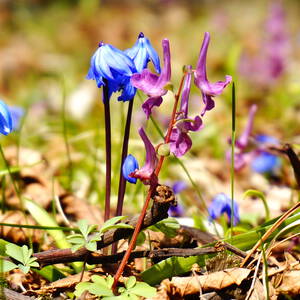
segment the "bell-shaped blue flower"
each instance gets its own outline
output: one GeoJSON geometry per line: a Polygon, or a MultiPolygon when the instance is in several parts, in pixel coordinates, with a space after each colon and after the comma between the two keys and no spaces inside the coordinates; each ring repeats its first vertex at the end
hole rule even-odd
{"type": "Polygon", "coordinates": [[[1,100],[0,101],[0,133],[4,135],[8,135],[13,129],[13,126],[11,114],[8,106],[1,100]]]}
{"type": "Polygon", "coordinates": [[[140,73],[146,68],[149,61],[152,61],[153,64],[157,73],[161,72],[160,66],[160,62],[158,54],[152,46],[148,38],[146,38],[142,32],[141,32],[138,37],[137,41],[133,47],[128,49],[124,51],[134,62],[138,73],[140,73]]]}
{"type": "MultiPolygon", "coordinates": [[[[214,197],[209,207],[208,208],[208,212],[211,219],[216,219],[219,217],[224,213],[226,213],[229,219],[231,218],[231,200],[227,195],[223,193],[220,193],[214,197]]],[[[236,225],[239,221],[239,216],[238,205],[234,200],[233,205],[234,225],[236,225]]]]}
{"type": "Polygon", "coordinates": [[[91,59],[91,65],[86,79],[91,79],[96,80],[97,85],[99,88],[104,85],[104,86],[108,85],[108,99],[110,98],[112,93],[121,90],[122,92],[121,96],[117,99],[120,101],[126,101],[130,100],[134,97],[136,90],[130,83],[130,78],[133,73],[136,73],[136,69],[133,60],[127,55],[122,51],[108,44],[100,43],[99,47],[94,54],[91,59]]]}
{"type": "Polygon", "coordinates": [[[127,181],[131,183],[136,184],[137,180],[137,178],[134,178],[130,176],[130,174],[139,169],[138,161],[136,159],[133,155],[129,154],[124,161],[122,168],[122,172],[123,176],[127,181]]]}
{"type": "Polygon", "coordinates": [[[20,126],[20,121],[24,114],[24,109],[22,107],[14,106],[10,106],[8,107],[11,115],[12,120],[12,124],[13,130],[18,130],[20,126]]]}

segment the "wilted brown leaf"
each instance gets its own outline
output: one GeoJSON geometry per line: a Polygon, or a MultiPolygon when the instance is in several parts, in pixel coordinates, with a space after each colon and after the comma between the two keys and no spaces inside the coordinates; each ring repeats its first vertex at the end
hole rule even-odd
{"type": "Polygon", "coordinates": [[[183,296],[195,294],[199,293],[201,289],[203,292],[207,291],[216,290],[220,290],[235,284],[239,286],[243,280],[245,280],[249,275],[252,270],[240,268],[232,268],[217,272],[206,275],[186,277],[173,277],[171,281],[165,279],[161,284],[161,288],[158,294],[162,297],[166,297],[166,295],[178,295],[183,296]]]}

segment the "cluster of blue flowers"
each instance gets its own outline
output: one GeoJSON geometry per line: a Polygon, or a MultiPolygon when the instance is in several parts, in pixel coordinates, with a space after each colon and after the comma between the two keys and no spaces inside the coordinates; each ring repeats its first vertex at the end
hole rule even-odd
{"type": "Polygon", "coordinates": [[[152,61],[157,72],[160,72],[160,65],[159,56],[152,46],[148,38],[145,37],[143,33],[139,33],[137,42],[132,48],[122,51],[109,44],[100,43],[98,48],[91,59],[91,65],[86,79],[92,79],[96,81],[98,87],[104,86],[108,86],[108,100],[109,100],[113,92],[122,91],[121,95],[118,98],[119,101],[129,101],[133,99],[137,90],[132,84],[130,80],[132,75],[140,72],[147,67],[148,62],[152,61]]]}

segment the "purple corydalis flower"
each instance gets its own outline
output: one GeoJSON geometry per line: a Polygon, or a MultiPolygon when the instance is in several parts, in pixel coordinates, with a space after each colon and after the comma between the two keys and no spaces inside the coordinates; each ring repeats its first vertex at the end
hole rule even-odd
{"type": "Polygon", "coordinates": [[[9,108],[7,104],[1,100],[0,101],[0,133],[4,135],[7,135],[12,132],[13,128],[13,125],[11,113],[9,108]]]}
{"type": "Polygon", "coordinates": [[[136,73],[136,69],[133,60],[127,55],[122,51],[116,48],[111,45],[100,42],[98,48],[94,54],[91,59],[91,65],[88,74],[86,78],[96,80],[97,85],[100,89],[101,86],[108,86],[108,99],[110,98],[112,93],[118,91],[122,90],[122,94],[118,98],[119,101],[126,101],[130,100],[134,97],[136,90],[130,83],[130,78],[133,73],[136,73]]]}
{"type": "Polygon", "coordinates": [[[148,38],[146,38],[142,32],[138,35],[138,39],[134,46],[124,51],[134,62],[136,67],[137,72],[140,73],[146,68],[149,61],[152,61],[153,64],[157,73],[161,72],[160,66],[160,62],[158,54],[152,46],[148,38]]]}
{"type": "Polygon", "coordinates": [[[130,174],[140,168],[137,161],[135,157],[130,154],[125,158],[122,168],[122,173],[124,177],[127,181],[136,185],[137,179],[130,176],[130,174]]]}
{"type": "Polygon", "coordinates": [[[179,157],[183,155],[190,149],[192,145],[192,141],[188,134],[189,131],[198,131],[202,125],[202,121],[200,117],[196,116],[193,120],[188,117],[188,106],[190,91],[192,73],[192,67],[188,66],[181,99],[180,111],[176,120],[177,123],[175,128],[173,128],[171,133],[170,140],[170,150],[175,156],[179,157]]]}
{"type": "Polygon", "coordinates": [[[205,32],[204,38],[201,49],[195,72],[195,84],[201,91],[204,104],[204,107],[201,113],[201,117],[206,113],[204,112],[211,110],[215,105],[212,97],[216,96],[221,94],[225,87],[232,81],[232,77],[228,75],[225,76],[225,81],[219,81],[215,83],[210,83],[207,78],[206,66],[207,52],[210,39],[210,34],[207,32],[205,32]]]}
{"type": "MultiPolygon", "coordinates": [[[[225,194],[223,193],[218,193],[213,199],[209,207],[208,206],[208,211],[210,218],[214,220],[218,218],[224,213],[226,213],[229,219],[231,218],[231,206],[232,202],[230,198],[225,194]]],[[[234,200],[233,202],[233,206],[234,226],[238,223],[240,219],[239,214],[238,205],[234,200]]]]}
{"type": "Polygon", "coordinates": [[[251,52],[242,54],[240,64],[240,72],[245,78],[247,80],[263,88],[272,86],[276,81],[285,71],[290,50],[290,43],[289,36],[286,29],[286,23],[285,16],[282,4],[280,1],[273,1],[269,8],[269,15],[266,21],[264,35],[260,40],[255,43],[260,45],[258,46],[255,55],[251,55],[251,52]]]}
{"type": "Polygon", "coordinates": [[[247,123],[243,132],[240,136],[236,141],[236,146],[240,149],[245,149],[247,146],[249,142],[249,138],[251,134],[253,128],[254,118],[257,111],[257,106],[258,105],[254,104],[250,107],[248,119],[247,123]]]}
{"type": "Polygon", "coordinates": [[[155,149],[146,134],[143,128],[139,128],[139,133],[144,143],[146,151],[146,158],[145,165],[139,169],[135,171],[128,175],[131,177],[140,179],[144,184],[153,184],[157,183],[157,178],[154,172],[158,161],[155,149]]]}
{"type": "Polygon", "coordinates": [[[133,86],[141,90],[150,97],[143,103],[142,108],[149,120],[153,106],[160,106],[163,100],[161,97],[167,93],[167,90],[165,88],[166,84],[170,81],[171,75],[170,51],[169,40],[165,39],[162,42],[164,61],[164,66],[162,70],[160,75],[153,74],[149,69],[145,69],[139,74],[133,74],[131,78],[131,82],[133,86]]]}

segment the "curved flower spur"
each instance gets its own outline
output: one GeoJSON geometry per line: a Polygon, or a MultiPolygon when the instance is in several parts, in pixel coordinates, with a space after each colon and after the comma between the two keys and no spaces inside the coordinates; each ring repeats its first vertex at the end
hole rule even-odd
{"type": "Polygon", "coordinates": [[[206,66],[207,52],[210,39],[210,34],[207,32],[205,32],[204,38],[201,49],[195,72],[195,79],[194,81],[196,86],[201,90],[204,107],[201,113],[201,117],[208,111],[214,108],[215,104],[213,98],[215,96],[220,95],[226,86],[232,81],[232,77],[229,75],[225,75],[225,81],[219,81],[215,83],[209,82],[207,78],[206,66]]]}

